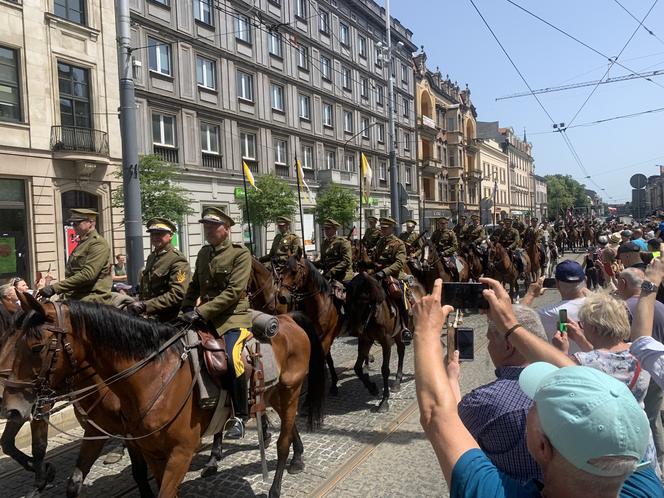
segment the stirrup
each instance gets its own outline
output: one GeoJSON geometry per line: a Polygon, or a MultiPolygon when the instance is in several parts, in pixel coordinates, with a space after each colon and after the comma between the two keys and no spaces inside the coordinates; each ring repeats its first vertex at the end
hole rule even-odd
{"type": "Polygon", "coordinates": [[[243,439],[245,436],[245,425],[242,419],[238,417],[234,416],[229,418],[224,424],[222,431],[225,435],[229,431],[239,426],[240,428],[240,436],[236,439],[243,439]],[[234,422],[230,429],[226,429],[229,422],[234,422]]]}

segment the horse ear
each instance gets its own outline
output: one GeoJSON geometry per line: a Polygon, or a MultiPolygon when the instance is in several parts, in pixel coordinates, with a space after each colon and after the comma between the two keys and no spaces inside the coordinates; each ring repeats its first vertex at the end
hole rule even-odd
{"type": "Polygon", "coordinates": [[[32,310],[43,317],[47,316],[42,304],[34,297],[30,294],[25,292],[18,292],[17,295],[21,304],[22,309],[27,312],[27,311],[32,310]]]}

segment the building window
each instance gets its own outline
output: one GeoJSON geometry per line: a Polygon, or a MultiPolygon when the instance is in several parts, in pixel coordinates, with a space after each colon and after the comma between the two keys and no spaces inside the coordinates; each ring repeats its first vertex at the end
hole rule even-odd
{"type": "Polygon", "coordinates": [[[19,78],[18,51],[4,47],[0,47],[0,121],[21,121],[22,117],[19,78]]]}
{"type": "Polygon", "coordinates": [[[311,118],[310,97],[306,95],[299,95],[299,116],[301,119],[310,120],[311,118]]]}
{"type": "Polygon", "coordinates": [[[149,67],[150,71],[156,72],[161,74],[171,76],[171,49],[170,44],[159,41],[159,40],[148,37],[148,51],[149,67]]]}
{"type": "Polygon", "coordinates": [[[410,114],[410,100],[405,97],[404,96],[402,100],[403,106],[403,117],[408,118],[409,118],[410,114]]]}
{"type": "Polygon", "coordinates": [[[284,110],[284,87],[280,85],[272,83],[271,86],[271,105],[272,109],[283,112],[284,110]]]}
{"type": "Polygon", "coordinates": [[[385,181],[387,177],[387,163],[384,161],[380,161],[382,162],[379,162],[378,174],[379,180],[385,181]]]}
{"type": "Polygon", "coordinates": [[[313,146],[307,145],[302,145],[302,153],[303,157],[301,165],[303,169],[314,169],[314,161],[313,146]]]}
{"type": "Polygon", "coordinates": [[[350,68],[342,67],[342,85],[345,90],[351,90],[351,72],[350,68]]]}
{"type": "Polygon", "coordinates": [[[450,168],[454,168],[457,167],[456,160],[456,156],[454,152],[455,151],[450,151],[449,156],[449,161],[448,163],[450,168]]]}
{"type": "Polygon", "coordinates": [[[385,127],[383,123],[377,125],[377,140],[380,144],[385,142],[385,127]]]}
{"type": "Polygon", "coordinates": [[[352,111],[344,111],[344,131],[348,133],[352,133],[353,131],[353,115],[352,111]]]}
{"type": "Polygon", "coordinates": [[[361,117],[361,134],[362,138],[367,139],[371,138],[370,137],[370,122],[369,118],[365,117],[361,117]]]}
{"type": "Polygon", "coordinates": [[[309,64],[308,47],[300,44],[297,48],[297,63],[299,68],[305,70],[309,71],[309,64]]]}
{"type": "Polygon", "coordinates": [[[355,159],[354,155],[347,154],[344,158],[344,170],[348,172],[353,172],[355,168],[355,159]]]}
{"type": "Polygon", "coordinates": [[[244,100],[253,102],[254,98],[253,89],[253,76],[247,73],[238,70],[237,75],[238,97],[244,100]]]}
{"type": "Polygon", "coordinates": [[[407,65],[402,63],[402,83],[407,87],[409,80],[409,69],[407,65]]]}
{"type": "Polygon", "coordinates": [[[276,165],[286,165],[288,160],[287,147],[287,141],[282,139],[274,139],[274,161],[276,165]]]}
{"type": "Polygon", "coordinates": [[[200,129],[201,135],[201,149],[203,153],[210,154],[216,154],[218,155],[220,151],[219,146],[219,127],[211,124],[205,123],[201,123],[200,129]]]}
{"type": "Polygon", "coordinates": [[[196,20],[204,23],[208,25],[213,25],[213,15],[212,0],[194,0],[194,16],[196,20]]]}
{"type": "Polygon", "coordinates": [[[152,124],[153,144],[161,146],[175,147],[175,117],[159,113],[152,113],[152,124]]]}
{"type": "Polygon", "coordinates": [[[296,17],[298,17],[303,20],[305,20],[307,13],[306,4],[307,0],[295,0],[295,13],[296,17]]]}
{"type": "Polygon", "coordinates": [[[378,67],[382,67],[382,59],[383,55],[382,52],[382,48],[378,46],[375,46],[375,65],[378,67]]]}
{"type": "Polygon", "coordinates": [[[403,137],[404,141],[403,148],[404,146],[404,151],[409,151],[410,149],[410,142],[411,136],[410,138],[410,133],[405,133],[404,131],[403,137]]]}
{"type": "Polygon", "coordinates": [[[367,40],[364,36],[359,36],[358,39],[358,46],[359,56],[365,59],[367,58],[367,40]]]}
{"type": "Polygon", "coordinates": [[[251,44],[251,25],[248,17],[243,15],[238,14],[235,19],[235,31],[236,39],[248,44],[251,44]]]}
{"type": "Polygon", "coordinates": [[[336,155],[335,151],[331,150],[326,150],[325,153],[325,165],[326,169],[336,169],[336,155]]]}
{"type": "Polygon", "coordinates": [[[59,97],[61,125],[66,126],[79,128],[90,129],[92,123],[89,90],[89,70],[73,66],[62,62],[58,62],[59,97]]]}
{"type": "Polygon", "coordinates": [[[320,70],[322,78],[330,82],[332,78],[331,71],[332,73],[332,64],[330,58],[325,56],[321,55],[320,64],[320,70]]]}
{"type": "Polygon", "coordinates": [[[323,125],[331,128],[334,126],[333,109],[333,104],[323,103],[323,125]]]}
{"type": "Polygon", "coordinates": [[[350,29],[348,25],[342,22],[340,22],[339,26],[340,34],[340,38],[339,36],[340,42],[341,44],[347,47],[350,47],[350,29]]]}
{"type": "Polygon", "coordinates": [[[168,7],[170,6],[170,1],[168,0],[153,0],[154,2],[162,5],[168,7]]]}
{"type": "Polygon", "coordinates": [[[330,16],[328,12],[323,10],[319,10],[319,31],[324,34],[329,35],[330,31],[330,16]]]}
{"type": "Polygon", "coordinates": [[[376,101],[377,105],[382,107],[384,104],[384,87],[380,85],[379,84],[376,88],[376,101]]]}
{"type": "Polygon", "coordinates": [[[216,66],[215,61],[199,56],[198,56],[196,61],[197,81],[198,85],[208,89],[216,90],[216,66]]]}
{"type": "Polygon", "coordinates": [[[406,166],[405,169],[405,184],[407,185],[411,185],[412,181],[412,167],[410,166],[406,166]]]}
{"type": "Polygon", "coordinates": [[[251,133],[241,132],[240,134],[241,148],[242,158],[248,160],[256,160],[256,135],[251,133]]]}
{"type": "Polygon", "coordinates": [[[72,22],[84,25],[86,23],[85,14],[85,0],[54,0],[54,14],[59,17],[66,19],[72,22]]]}
{"type": "Polygon", "coordinates": [[[456,131],[456,120],[455,116],[448,116],[447,119],[447,130],[445,131],[456,131]]]}
{"type": "Polygon", "coordinates": [[[282,38],[280,33],[274,32],[268,32],[268,40],[269,52],[270,54],[281,58],[283,56],[282,43],[282,38]]]}
{"type": "Polygon", "coordinates": [[[361,97],[365,99],[368,99],[369,95],[369,82],[368,78],[361,78],[361,97]]]}

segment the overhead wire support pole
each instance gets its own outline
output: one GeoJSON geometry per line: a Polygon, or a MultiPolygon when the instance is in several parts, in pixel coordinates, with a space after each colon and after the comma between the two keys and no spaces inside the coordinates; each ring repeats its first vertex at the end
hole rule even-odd
{"type": "Polygon", "coordinates": [[[129,284],[134,288],[139,282],[139,273],[144,264],[142,222],[141,192],[138,153],[135,92],[133,73],[129,0],[117,0],[116,8],[117,16],[118,43],[120,48],[121,75],[119,84],[120,88],[120,127],[122,147],[123,194],[124,204],[124,220],[127,261],[127,276],[129,284]]]}
{"type": "Polygon", "coordinates": [[[392,216],[397,224],[397,231],[399,231],[401,226],[399,196],[399,175],[396,157],[396,134],[394,112],[395,107],[394,96],[393,64],[392,59],[391,28],[391,20],[389,0],[385,0],[386,30],[386,42],[387,48],[386,53],[387,57],[388,79],[388,104],[390,140],[389,145],[390,183],[390,203],[392,216]]]}

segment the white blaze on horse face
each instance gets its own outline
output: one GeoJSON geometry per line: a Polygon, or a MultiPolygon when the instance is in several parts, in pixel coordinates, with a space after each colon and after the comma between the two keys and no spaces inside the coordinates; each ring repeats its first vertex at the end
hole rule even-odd
{"type": "Polygon", "coordinates": [[[429,256],[429,247],[427,246],[425,246],[424,251],[424,259],[425,261],[428,260],[429,256]]]}

